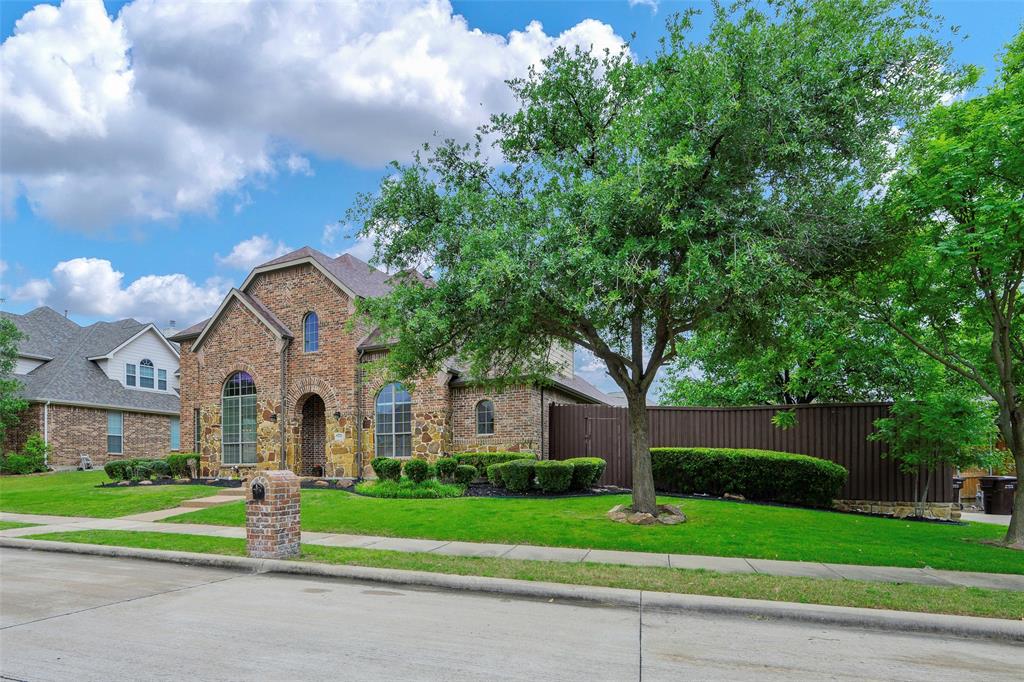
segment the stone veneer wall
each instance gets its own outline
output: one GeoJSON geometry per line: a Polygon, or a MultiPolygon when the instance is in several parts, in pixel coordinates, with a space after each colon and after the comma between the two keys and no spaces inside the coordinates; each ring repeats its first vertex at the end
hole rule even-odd
{"type": "MultiPolygon", "coordinates": [[[[898,518],[905,518],[915,514],[916,503],[904,501],[893,502],[862,500],[835,500],[834,508],[839,511],[849,511],[873,514],[898,518]]],[[[924,506],[924,517],[945,520],[959,520],[961,516],[960,505],[956,503],[946,502],[927,502],[924,506]]]]}

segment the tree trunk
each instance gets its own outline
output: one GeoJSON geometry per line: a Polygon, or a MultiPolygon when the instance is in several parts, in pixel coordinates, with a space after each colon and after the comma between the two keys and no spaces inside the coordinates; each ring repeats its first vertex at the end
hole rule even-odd
{"type": "Polygon", "coordinates": [[[1021,484],[1024,477],[1024,408],[1015,405],[1012,409],[1006,410],[1000,416],[1000,431],[1014,458],[1017,478],[1017,485],[1014,495],[1013,509],[1008,529],[1004,539],[1006,544],[1017,547],[1024,548],[1024,488],[1021,484]]]}
{"type": "Polygon", "coordinates": [[[916,515],[919,517],[925,517],[925,507],[932,477],[932,469],[926,469],[924,490],[919,492],[919,497],[917,503],[916,515]]]}
{"type": "Polygon", "coordinates": [[[632,509],[637,512],[656,513],[656,501],[650,452],[646,396],[627,394],[627,401],[632,452],[632,509]]]}

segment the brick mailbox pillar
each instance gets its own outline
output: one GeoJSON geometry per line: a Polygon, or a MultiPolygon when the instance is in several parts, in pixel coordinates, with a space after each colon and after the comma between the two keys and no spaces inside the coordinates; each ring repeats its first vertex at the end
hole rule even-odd
{"type": "Polygon", "coordinates": [[[279,559],[297,556],[300,552],[300,489],[299,478],[289,470],[272,470],[259,473],[247,482],[246,501],[246,522],[247,552],[250,557],[279,559]]]}

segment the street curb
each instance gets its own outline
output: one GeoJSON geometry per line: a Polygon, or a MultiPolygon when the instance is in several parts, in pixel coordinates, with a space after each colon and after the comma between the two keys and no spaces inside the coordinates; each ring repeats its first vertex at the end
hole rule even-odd
{"type": "Polygon", "coordinates": [[[574,585],[394,569],[218,555],[186,552],[0,537],[0,547],[107,557],[141,559],[254,573],[270,573],[341,579],[406,586],[458,590],[538,600],[580,602],[616,607],[642,608],[648,610],[784,621],[895,632],[953,636],[963,638],[1024,642],[1024,621],[793,603],[787,602],[643,591],[630,589],[574,585]]]}

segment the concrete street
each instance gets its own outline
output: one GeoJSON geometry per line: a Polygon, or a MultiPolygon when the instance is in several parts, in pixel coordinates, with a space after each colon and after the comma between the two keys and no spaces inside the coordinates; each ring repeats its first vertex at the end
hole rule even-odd
{"type": "Polygon", "coordinates": [[[895,679],[906,680],[1020,680],[1024,647],[1008,644],[754,620],[526,600],[440,590],[398,589],[362,583],[243,573],[145,561],[6,549],[0,555],[0,675],[9,680],[181,680],[414,679],[749,680],[895,679]]]}

